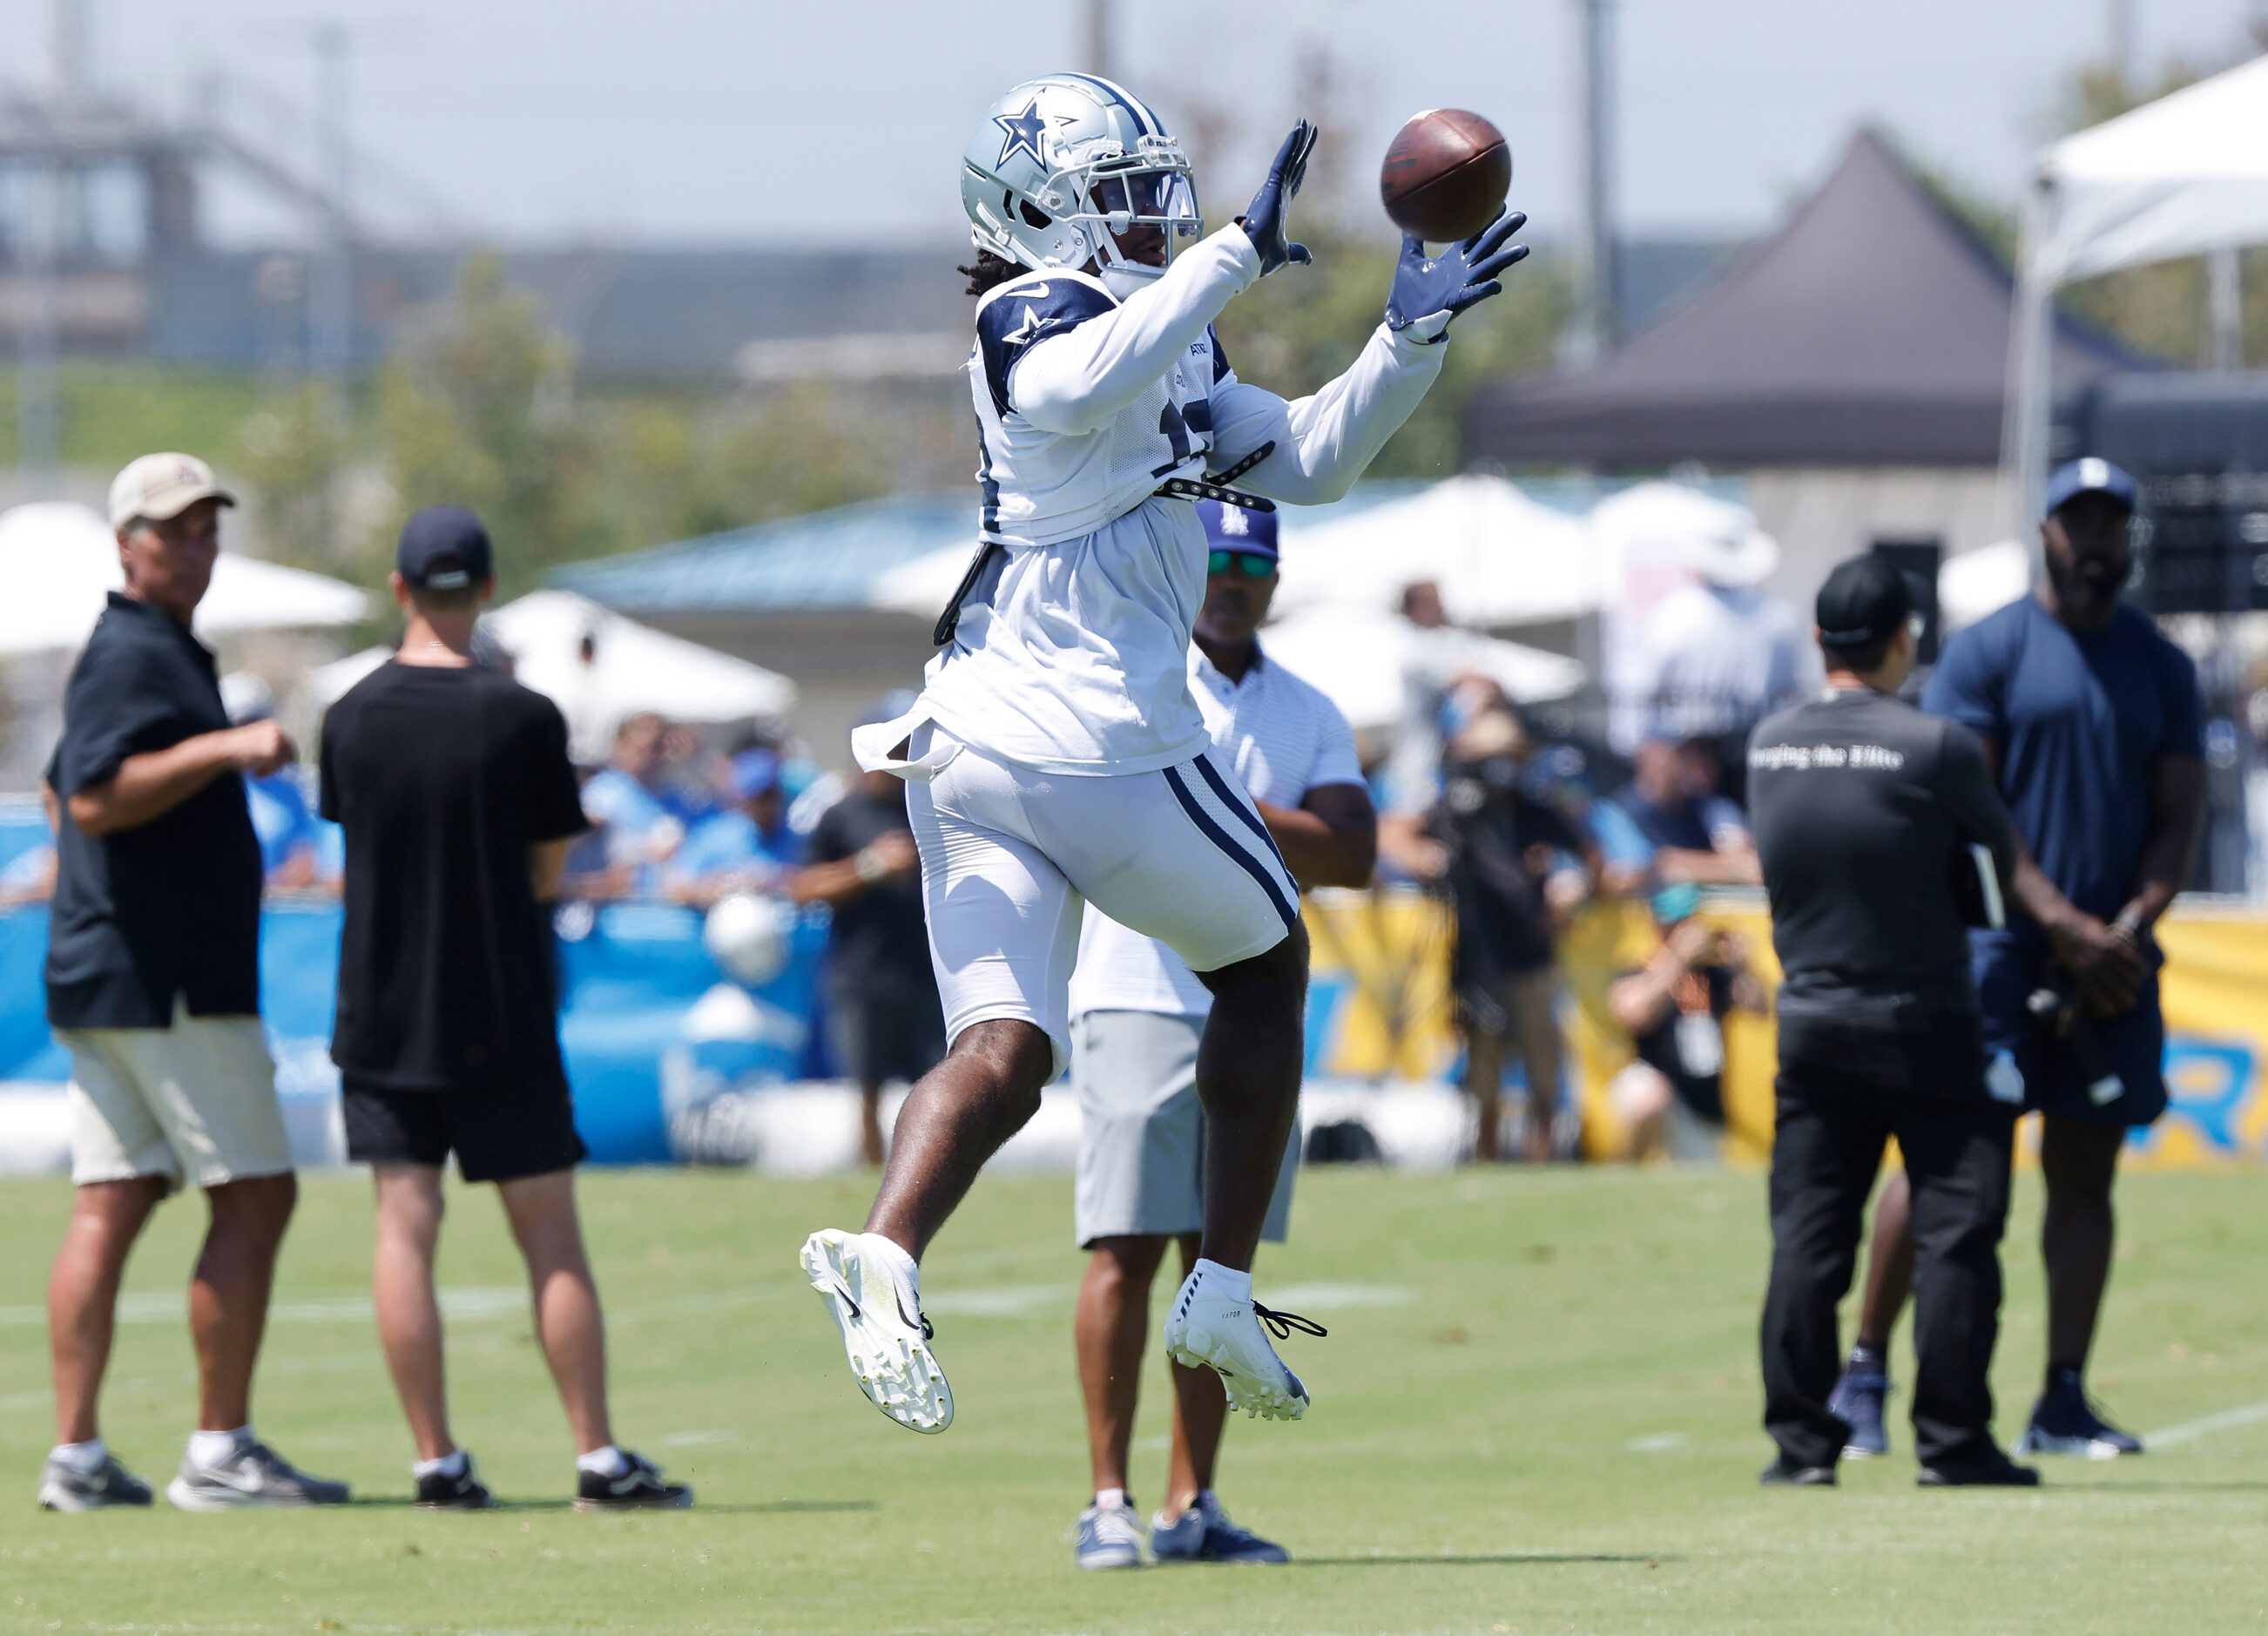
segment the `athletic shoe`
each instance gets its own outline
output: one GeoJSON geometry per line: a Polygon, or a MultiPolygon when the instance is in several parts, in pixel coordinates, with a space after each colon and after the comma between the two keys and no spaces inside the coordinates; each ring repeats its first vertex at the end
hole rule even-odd
{"type": "Polygon", "coordinates": [[[1189,1367],[1209,1367],[1220,1375],[1230,1408],[1264,1419],[1294,1420],[1304,1417],[1310,1397],[1301,1380],[1281,1361],[1262,1325],[1264,1322],[1278,1338],[1286,1338],[1294,1328],[1320,1338],[1326,1329],[1296,1315],[1273,1312],[1254,1300],[1231,1298],[1206,1286],[1201,1271],[1191,1271],[1180,1290],[1164,1327],[1164,1342],[1171,1360],[1189,1367]]]}
{"type": "Polygon", "coordinates": [[[1923,1466],[1916,1478],[1918,1485],[1931,1487],[1992,1486],[2036,1487],[2042,1482],[2037,1470],[2016,1463],[1997,1448],[1989,1447],[1981,1453],[1923,1466]]]}
{"type": "Polygon", "coordinates": [[[2030,1420],[2014,1451],[2021,1455],[2068,1455],[2099,1460],[2143,1453],[2140,1439],[2108,1423],[2095,1411],[2076,1375],[2066,1375],[2051,1383],[2036,1402],[2030,1420]]]}
{"type": "Polygon", "coordinates": [[[45,1463],[38,1492],[38,1502],[42,1509],[64,1513],[78,1513],[115,1506],[148,1507],[153,1502],[151,1488],[129,1472],[115,1458],[106,1455],[101,1465],[93,1472],[86,1472],[51,1456],[45,1463]]]}
{"type": "Polygon", "coordinates": [[[1795,1465],[1781,1454],[1759,1473],[1759,1485],[1769,1487],[1837,1486],[1837,1475],[1833,1465],[1795,1465]]]}
{"type": "Polygon", "coordinates": [[[263,1442],[254,1441],[239,1444],[225,1459],[203,1465],[188,1455],[166,1492],[174,1507],[191,1512],[214,1512],[251,1507],[302,1507],[347,1503],[350,1496],[347,1484],[313,1477],[294,1468],[263,1442]]]}
{"type": "Polygon", "coordinates": [[[1150,1540],[1153,1555],[1160,1561],[1271,1564],[1288,1562],[1288,1551],[1282,1546],[1262,1538],[1234,1524],[1215,1497],[1208,1491],[1177,1518],[1168,1521],[1161,1513],[1152,1519],[1150,1540]]]}
{"type": "Polygon", "coordinates": [[[469,1455],[466,1455],[462,1471],[453,1475],[445,1471],[433,1471],[416,1478],[416,1504],[423,1509],[487,1509],[495,1504],[490,1492],[479,1479],[469,1455]]]}
{"type": "Polygon", "coordinates": [[[620,1476],[610,1477],[578,1468],[578,1494],[573,1507],[578,1513],[619,1510],[690,1508],[694,1497],[689,1485],[665,1482],[658,1467],[635,1451],[622,1450],[628,1467],[620,1476]]]}
{"type": "Polygon", "coordinates": [[[949,1427],[954,1415],[953,1395],[929,1344],[935,1330],[919,1308],[918,1293],[910,1279],[902,1280],[892,1271],[892,1256],[865,1253],[874,1235],[826,1230],[811,1235],[801,1250],[801,1264],[814,1290],[821,1296],[838,1325],[854,1379],[869,1400],[895,1422],[918,1433],[934,1434],[949,1427]]]}
{"type": "Polygon", "coordinates": [[[1105,1507],[1092,1503],[1078,1517],[1072,1536],[1075,1560],[1081,1570],[1096,1571],[1139,1567],[1143,1564],[1144,1536],[1136,1509],[1130,1502],[1105,1507]]]}
{"type": "Polygon", "coordinates": [[[1849,1457],[1866,1458],[1886,1455],[1889,1448],[1883,1406],[1890,1387],[1887,1374],[1878,1369],[1864,1369],[1855,1365],[1847,1367],[1831,1392],[1827,1403],[1828,1411],[1851,1427],[1843,1454],[1849,1457]]]}

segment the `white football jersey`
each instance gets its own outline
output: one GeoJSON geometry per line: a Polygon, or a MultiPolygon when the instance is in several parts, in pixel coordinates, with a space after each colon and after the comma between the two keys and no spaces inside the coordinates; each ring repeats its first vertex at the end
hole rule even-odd
{"type": "Polygon", "coordinates": [[[1103,425],[1081,436],[1042,429],[1011,407],[1009,374],[1033,345],[1116,309],[1119,304],[1099,278],[1081,273],[1032,272],[987,294],[976,310],[976,338],[967,366],[979,430],[980,539],[1013,548],[1045,545],[1089,534],[1144,502],[1171,477],[1203,476],[1213,444],[1212,392],[1234,381],[1210,323],[1175,363],[1103,425]]]}
{"type": "Polygon", "coordinates": [[[1153,283],[1120,301],[1094,276],[1051,270],[1023,274],[980,301],[968,372],[980,432],[980,537],[993,549],[961,601],[952,637],[931,662],[921,705],[884,738],[896,743],[918,719],[932,719],[982,755],[1044,771],[1094,777],[1145,771],[1192,759],[1208,742],[1185,671],[1194,622],[1204,594],[1208,546],[1189,500],[1156,497],[1167,479],[1226,470],[1268,444],[1275,446],[1237,485],[1278,500],[1319,504],[1342,496],[1437,377],[1446,349],[1380,328],[1348,372],[1296,403],[1237,380],[1221,354],[1211,321],[1260,274],[1257,254],[1233,225],[1182,252],[1153,283]]]}

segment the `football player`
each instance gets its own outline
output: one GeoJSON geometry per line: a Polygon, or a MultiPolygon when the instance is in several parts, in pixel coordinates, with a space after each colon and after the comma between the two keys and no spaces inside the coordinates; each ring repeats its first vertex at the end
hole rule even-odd
{"type": "Polygon", "coordinates": [[[1192,623],[1205,590],[1209,549],[1193,501],[1326,503],[1345,493],[1440,372],[1447,327],[1522,256],[1517,213],[1435,257],[1406,238],[1380,326],[1346,373],[1293,403],[1237,380],[1211,323],[1237,293],[1308,254],[1285,229],[1316,133],[1300,122],[1241,217],[1206,236],[1186,154],[1154,111],[1107,79],[1056,73],[1018,85],[989,110],[964,152],[961,192],[977,252],[976,338],[967,366],[979,432],[980,547],[939,626],[924,690],[909,714],[853,733],[858,765],[904,777],[951,1050],[905,1101],[878,1198],[862,1232],[820,1231],[804,1244],[802,1267],[840,1326],[855,1380],[884,1414],[919,1433],[949,1426],[954,1404],[920,1308],[917,1264],[984,1162],[1029,1119],[1069,1054],[1068,988],[1085,903],[1175,951],[1215,996],[1195,1071],[1208,1124],[1200,1255],[1168,1311],[1164,1344],[1176,1362],[1218,1371],[1232,1409],[1296,1420],[1309,1394],[1270,1343],[1288,1326],[1253,1297],[1249,1272],[1296,1109],[1307,955],[1293,881],[1236,775],[1216,757],[1187,680],[1192,623]]]}

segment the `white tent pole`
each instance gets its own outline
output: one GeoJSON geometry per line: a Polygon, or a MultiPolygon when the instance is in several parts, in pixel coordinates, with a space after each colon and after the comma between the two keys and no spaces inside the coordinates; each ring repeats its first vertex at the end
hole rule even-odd
{"type": "Polygon", "coordinates": [[[2004,419],[1999,500],[2004,526],[2011,538],[2029,539],[2043,489],[2052,404],[2052,298],[2058,277],[2047,263],[2052,202],[2052,181],[2042,173],[2027,198],[2021,229],[2004,419]]]}
{"type": "Polygon", "coordinates": [[[2224,245],[2207,253],[2206,261],[2209,326],[2204,361],[2207,369],[2231,372],[2243,369],[2243,325],[2240,251],[2235,245],[2224,245]]]}

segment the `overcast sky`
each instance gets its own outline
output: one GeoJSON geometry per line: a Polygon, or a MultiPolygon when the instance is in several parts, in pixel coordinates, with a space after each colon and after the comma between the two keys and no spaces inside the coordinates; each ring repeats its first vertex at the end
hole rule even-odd
{"type": "MultiPolygon", "coordinates": [[[[1021,77],[1075,63],[1081,6],[1071,0],[88,0],[97,79],[179,108],[202,71],[218,66],[304,104],[314,77],[306,26],[323,15],[354,19],[350,128],[357,145],[482,236],[506,241],[597,236],[687,240],[931,239],[959,236],[957,155],[985,104],[1021,77]]],[[[1822,173],[1854,124],[1880,119],[1926,158],[1994,190],[2014,191],[2061,74],[2101,49],[2107,0],[1618,0],[1620,217],[1624,231],[1750,231],[1822,173]]],[[[1301,48],[1325,52],[1337,81],[1326,139],[1356,203],[1393,129],[1419,107],[1463,106],[1484,112],[1507,130],[1517,160],[1514,195],[1543,229],[1567,217],[1573,192],[1571,0],[1118,0],[1113,71],[1171,119],[1215,108],[1241,132],[1199,181],[1209,216],[1233,216],[1291,117],[1301,48]]],[[[2139,59],[2228,49],[2260,0],[2126,0],[2138,17],[2139,59]]],[[[24,74],[43,61],[48,0],[0,4],[0,65],[24,74]]],[[[308,137],[246,96],[233,99],[245,124],[302,153],[308,137]]],[[[372,212],[400,224],[418,219],[411,193],[372,176],[364,185],[372,212]]],[[[267,225],[233,194],[216,211],[239,234],[267,225]]]]}

